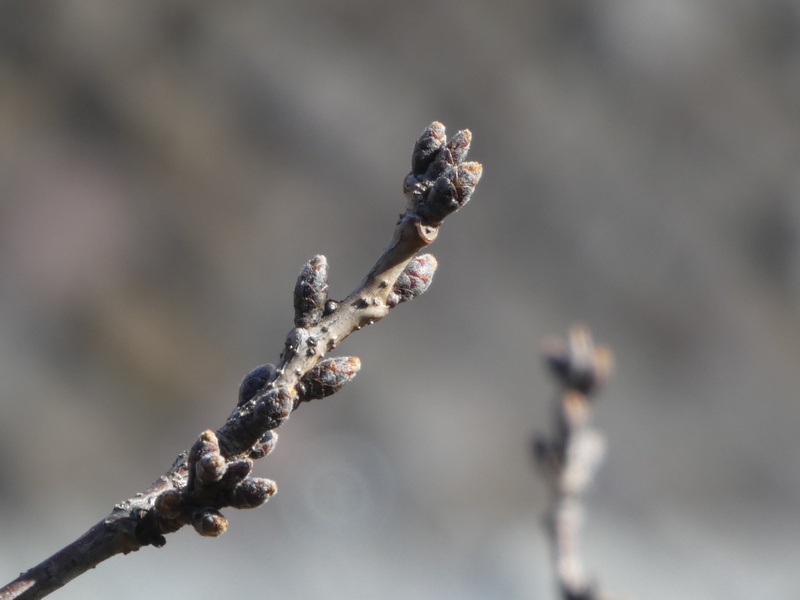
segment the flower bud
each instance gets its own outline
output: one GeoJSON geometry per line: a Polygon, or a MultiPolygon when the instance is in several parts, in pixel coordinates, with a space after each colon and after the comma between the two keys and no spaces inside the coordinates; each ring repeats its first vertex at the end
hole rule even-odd
{"type": "Polygon", "coordinates": [[[413,258],[408,264],[396,281],[393,287],[392,291],[387,299],[387,304],[391,309],[398,304],[415,298],[424,293],[430,285],[437,266],[437,261],[431,254],[424,254],[413,258]]]}
{"type": "Polygon", "coordinates": [[[298,278],[294,291],[295,325],[301,328],[317,325],[322,317],[327,297],[328,281],[328,266],[326,258],[322,255],[317,255],[304,265],[298,278]]]}
{"type": "Polygon", "coordinates": [[[215,510],[211,509],[206,509],[195,512],[192,516],[192,524],[197,532],[204,536],[211,537],[216,537],[224,533],[227,529],[228,524],[226,519],[222,514],[215,510]]]}
{"type": "Polygon", "coordinates": [[[443,124],[439,122],[433,122],[424,131],[415,144],[412,154],[412,173],[419,175],[423,174],[444,145],[446,139],[445,134],[445,128],[443,124]]]}
{"type": "Polygon", "coordinates": [[[361,365],[359,357],[335,357],[321,361],[303,377],[298,385],[298,394],[300,402],[324,398],[338,391],[346,384],[353,379],[360,369],[361,365]]]}
{"type": "Polygon", "coordinates": [[[274,378],[275,374],[275,366],[272,364],[268,364],[257,367],[245,376],[240,385],[239,394],[238,405],[242,405],[250,400],[274,378]]]}
{"type": "Polygon", "coordinates": [[[229,498],[229,505],[238,509],[255,508],[265,503],[270,497],[276,493],[277,487],[276,483],[272,480],[260,478],[248,478],[231,491],[229,498]]]}

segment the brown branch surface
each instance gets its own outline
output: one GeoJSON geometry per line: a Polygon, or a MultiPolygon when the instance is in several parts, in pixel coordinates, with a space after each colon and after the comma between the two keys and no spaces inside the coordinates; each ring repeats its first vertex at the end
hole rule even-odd
{"type": "Polygon", "coordinates": [[[288,334],[277,365],[263,365],[246,376],[240,388],[238,403],[224,425],[215,431],[207,430],[200,435],[190,450],[180,454],[170,469],[146,490],[118,504],[111,513],[76,540],[0,589],[0,600],[42,598],[109,557],[134,551],[148,545],[159,547],[166,543],[165,536],[190,523],[200,535],[217,536],[227,529],[227,520],[219,511],[225,507],[250,508],[264,504],[278,489],[273,481],[250,476],[254,460],[270,454],[278,440],[276,430],[300,403],[329,396],[351,380],[361,367],[356,357],[325,358],[346,336],[385,317],[392,308],[425,292],[437,266],[433,256],[416,254],[434,241],[444,219],[467,203],[483,172],[480,163],[464,161],[472,138],[468,130],[459,131],[448,142],[443,124],[434,121],[416,142],[412,155],[412,169],[403,184],[408,206],[396,225],[392,239],[366,277],[347,298],[337,303],[327,297],[327,262],[324,256],[315,256],[303,267],[294,290],[295,328],[288,334]]]}
{"type": "Polygon", "coordinates": [[[554,431],[548,436],[538,436],[535,442],[535,453],[543,475],[551,491],[551,502],[547,518],[555,570],[560,595],[563,600],[601,600],[600,594],[586,573],[581,553],[580,532],[584,516],[583,497],[595,474],[604,454],[605,442],[602,434],[593,428],[591,423],[596,394],[610,375],[613,357],[607,347],[595,346],[588,331],[581,327],[573,327],[567,341],[552,340],[546,345],[545,354],[548,364],[560,387],[555,414],[554,431]]]}

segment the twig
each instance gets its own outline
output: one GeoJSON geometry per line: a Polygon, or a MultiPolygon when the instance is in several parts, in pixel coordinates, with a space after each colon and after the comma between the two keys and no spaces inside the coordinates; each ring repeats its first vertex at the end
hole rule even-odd
{"type": "Polygon", "coordinates": [[[327,262],[324,256],[314,256],[302,269],[294,291],[295,327],[288,335],[278,364],[259,367],[246,376],[241,384],[237,406],[221,428],[203,432],[188,452],[183,452],[168,471],[148,489],[116,505],[112,512],[78,539],[1,589],[0,600],[41,598],[115,554],[126,554],[148,545],[159,547],[166,543],[165,536],[190,523],[203,536],[218,536],[226,530],[228,522],[219,510],[226,507],[249,508],[264,504],[277,490],[275,482],[250,476],[253,460],[269,455],[278,439],[275,431],[301,403],[325,397],[341,389],[360,369],[360,361],[354,357],[323,359],[348,335],[383,318],[390,309],[427,291],[437,264],[433,256],[416,254],[435,240],[443,219],[466,204],[481,176],[482,166],[475,162],[464,162],[472,139],[469,130],[460,131],[447,141],[443,124],[434,121],[416,142],[412,155],[412,169],[403,184],[408,206],[397,224],[390,243],[360,285],[340,303],[327,298],[327,262]]]}
{"type": "Polygon", "coordinates": [[[548,526],[551,539],[554,564],[560,595],[563,600],[600,600],[600,596],[595,586],[586,575],[580,549],[580,529],[583,519],[583,495],[591,482],[604,454],[605,442],[602,434],[592,428],[591,419],[595,396],[611,373],[612,355],[608,348],[594,345],[588,330],[575,326],[570,332],[568,341],[552,340],[545,345],[545,356],[551,370],[561,387],[556,408],[554,430],[550,437],[537,436],[534,445],[535,454],[543,475],[549,485],[552,497],[548,517],[548,526]]]}

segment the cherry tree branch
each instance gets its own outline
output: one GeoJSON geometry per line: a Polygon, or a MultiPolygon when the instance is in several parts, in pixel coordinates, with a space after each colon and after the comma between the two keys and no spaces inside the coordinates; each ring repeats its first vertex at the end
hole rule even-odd
{"type": "Polygon", "coordinates": [[[338,302],[328,298],[328,265],[324,256],[313,256],[302,269],[294,290],[295,326],[287,336],[278,364],[260,366],[243,378],[236,407],[221,428],[204,431],[189,450],[179,455],[172,467],[146,490],[116,505],[111,513],[76,540],[1,589],[0,600],[41,598],[113,555],[128,553],[149,545],[160,547],[166,543],[165,536],[190,523],[201,536],[219,536],[229,525],[220,510],[227,507],[250,508],[264,504],[278,489],[274,481],[250,476],[254,461],[272,452],[279,437],[275,431],[301,403],[329,396],[342,388],[361,368],[357,357],[324,358],[348,335],[383,318],[393,308],[426,292],[437,266],[433,256],[417,254],[435,240],[444,219],[467,203],[482,174],[481,164],[465,161],[472,137],[468,130],[459,131],[448,141],[443,124],[434,121],[419,137],[412,153],[412,169],[403,182],[407,205],[396,226],[390,242],[368,274],[348,297],[338,302]]]}
{"type": "Polygon", "coordinates": [[[607,347],[595,345],[588,331],[582,327],[572,327],[567,342],[552,339],[545,346],[545,358],[560,387],[556,408],[553,432],[547,436],[537,436],[534,442],[534,451],[542,474],[551,492],[551,502],[547,518],[555,570],[560,596],[563,600],[602,600],[597,589],[586,573],[581,554],[580,531],[584,519],[583,497],[602,461],[605,450],[604,436],[593,428],[591,421],[597,393],[610,375],[613,361],[611,352],[607,347]]]}

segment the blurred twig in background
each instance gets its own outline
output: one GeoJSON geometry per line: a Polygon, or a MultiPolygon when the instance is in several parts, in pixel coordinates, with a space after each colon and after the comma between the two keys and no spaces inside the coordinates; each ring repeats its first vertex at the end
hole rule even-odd
{"type": "Polygon", "coordinates": [[[600,600],[601,596],[586,572],[581,554],[580,531],[584,515],[583,496],[603,458],[606,443],[601,433],[594,429],[591,422],[595,396],[610,374],[612,366],[612,353],[606,346],[595,346],[588,330],[580,326],[572,327],[567,341],[549,339],[545,348],[545,356],[551,371],[560,385],[556,406],[554,428],[550,435],[538,435],[534,441],[534,452],[542,473],[550,488],[552,498],[547,517],[557,581],[561,597],[565,600],[600,600]]]}

